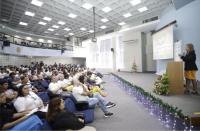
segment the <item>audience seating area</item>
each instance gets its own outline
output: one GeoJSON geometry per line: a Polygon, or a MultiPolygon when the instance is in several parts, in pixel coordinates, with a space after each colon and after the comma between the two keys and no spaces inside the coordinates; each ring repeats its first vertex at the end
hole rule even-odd
{"type": "MultiPolygon", "coordinates": [[[[0,87],[1,99],[5,95],[6,99],[6,103],[0,103],[1,105],[5,105],[9,104],[15,107],[15,103],[20,97],[20,85],[29,85],[29,90],[34,93],[39,97],[35,99],[41,99],[44,106],[48,106],[49,102],[52,98],[58,97],[62,97],[64,101],[64,107],[67,111],[72,112],[77,116],[82,116],[85,124],[90,123],[94,121],[95,105],[89,107],[88,101],[80,101],[75,98],[73,92],[72,94],[72,89],[66,89],[66,87],[74,86],[74,81],[79,80],[80,76],[90,74],[90,77],[85,77],[83,80],[93,84],[87,87],[95,86],[95,77],[99,77],[98,80],[104,76],[99,73],[96,73],[95,70],[91,70],[79,65],[68,65],[56,64],[47,66],[42,62],[38,63],[31,63],[31,65],[17,67],[13,66],[8,66],[0,67],[1,71],[0,72],[0,87]],[[48,83],[48,88],[45,87],[45,85],[36,86],[38,82],[48,83]],[[55,93],[52,89],[57,89],[55,88],[59,88],[55,93]],[[56,81],[52,80],[56,76],[56,81]],[[54,87],[50,89],[50,88],[53,84],[54,87]],[[62,93],[58,93],[58,91],[62,91],[62,93]]],[[[35,114],[31,115],[26,119],[8,129],[8,130],[12,131],[17,130],[52,130],[51,126],[45,118],[41,118],[35,114]]],[[[3,128],[4,122],[0,121],[1,126],[0,129],[3,128]]],[[[99,81],[98,81],[99,89],[100,91],[100,85],[99,81]]],[[[93,91],[92,89],[89,90],[93,91]]],[[[79,82],[80,83],[81,79],[79,82]]]]}

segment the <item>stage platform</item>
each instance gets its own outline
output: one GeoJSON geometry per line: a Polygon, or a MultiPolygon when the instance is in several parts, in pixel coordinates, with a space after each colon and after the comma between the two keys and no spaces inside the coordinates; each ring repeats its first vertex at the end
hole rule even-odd
{"type": "MultiPolygon", "coordinates": [[[[165,102],[171,105],[173,105],[177,107],[182,110],[185,115],[190,115],[194,112],[200,112],[200,95],[174,95],[164,96],[156,95],[154,92],[153,94],[154,82],[157,78],[157,75],[152,73],[138,73],[120,72],[112,72],[115,74],[132,83],[135,85],[142,87],[145,91],[150,92],[155,96],[161,99],[165,102]]],[[[199,86],[198,89],[198,90],[200,94],[199,86]]]]}

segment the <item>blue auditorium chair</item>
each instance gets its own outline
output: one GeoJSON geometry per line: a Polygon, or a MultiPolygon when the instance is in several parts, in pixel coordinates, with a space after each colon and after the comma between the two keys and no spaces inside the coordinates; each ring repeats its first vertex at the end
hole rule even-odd
{"type": "Polygon", "coordinates": [[[38,94],[37,94],[42,100],[44,104],[49,102],[49,97],[47,92],[38,92],[38,94]]]}
{"type": "Polygon", "coordinates": [[[94,118],[94,108],[90,108],[80,111],[78,111],[74,102],[71,98],[67,98],[66,100],[65,98],[65,109],[71,112],[76,113],[80,113],[84,114],[84,120],[86,124],[89,123],[93,122],[94,118]]]}
{"type": "Polygon", "coordinates": [[[12,128],[7,131],[32,131],[30,130],[35,131],[40,131],[41,127],[42,127],[43,123],[36,115],[33,115],[31,116],[22,122],[18,124],[12,128]]]}

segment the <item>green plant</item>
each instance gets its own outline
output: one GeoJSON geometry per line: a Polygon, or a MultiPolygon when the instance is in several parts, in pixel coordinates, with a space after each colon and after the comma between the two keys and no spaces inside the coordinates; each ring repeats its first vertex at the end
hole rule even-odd
{"type": "Polygon", "coordinates": [[[169,85],[168,76],[166,73],[164,74],[160,77],[158,78],[154,85],[154,89],[153,92],[160,95],[168,95],[169,93],[169,85]]]}
{"type": "Polygon", "coordinates": [[[135,60],[132,66],[132,70],[135,72],[137,72],[137,66],[135,62],[135,60]]]}

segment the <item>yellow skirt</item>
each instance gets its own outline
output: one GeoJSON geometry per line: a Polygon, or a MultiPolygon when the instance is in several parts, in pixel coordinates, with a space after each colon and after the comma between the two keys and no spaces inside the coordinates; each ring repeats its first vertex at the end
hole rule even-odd
{"type": "Polygon", "coordinates": [[[185,77],[186,79],[195,80],[196,78],[196,71],[185,71],[185,77]]]}

